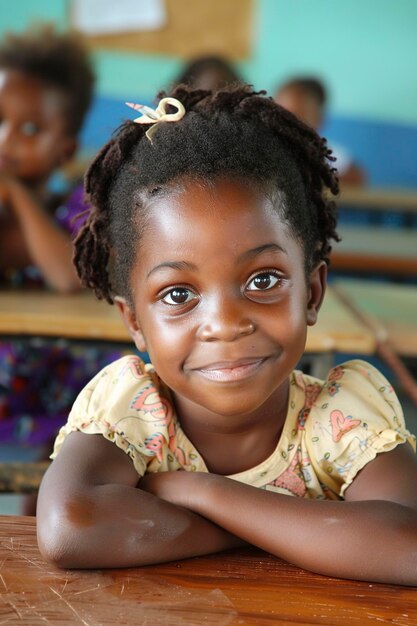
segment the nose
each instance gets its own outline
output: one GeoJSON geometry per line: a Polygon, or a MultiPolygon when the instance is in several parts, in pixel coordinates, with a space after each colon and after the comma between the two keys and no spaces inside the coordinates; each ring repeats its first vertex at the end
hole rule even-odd
{"type": "Polygon", "coordinates": [[[256,330],[256,326],[254,322],[243,309],[242,303],[238,301],[238,298],[222,298],[206,306],[205,314],[205,318],[198,330],[198,338],[202,341],[208,342],[213,341],[234,341],[239,338],[252,334],[256,330]]]}

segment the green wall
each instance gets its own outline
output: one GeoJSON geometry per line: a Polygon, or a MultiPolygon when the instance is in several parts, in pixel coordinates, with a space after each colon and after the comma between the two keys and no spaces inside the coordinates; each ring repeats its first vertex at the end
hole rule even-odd
{"type": "MultiPolygon", "coordinates": [[[[323,78],[330,87],[332,113],[336,115],[380,121],[417,125],[417,0],[255,0],[254,46],[252,58],[241,64],[240,68],[246,79],[257,87],[272,90],[282,80],[295,73],[314,73],[323,78]]],[[[151,100],[156,91],[172,79],[180,66],[180,60],[163,57],[104,52],[95,54],[98,73],[98,94],[107,97],[133,97],[138,94],[151,100]]],[[[0,32],[9,29],[21,29],[34,20],[53,20],[63,27],[67,24],[69,0],[19,0],[11,3],[7,0],[0,0],[0,32]]]]}
{"type": "Polygon", "coordinates": [[[335,114],[387,121],[411,123],[417,125],[417,0],[261,0],[259,5],[258,40],[254,55],[253,68],[258,84],[272,90],[279,81],[295,73],[306,72],[318,73],[331,88],[332,108],[335,114]]]}

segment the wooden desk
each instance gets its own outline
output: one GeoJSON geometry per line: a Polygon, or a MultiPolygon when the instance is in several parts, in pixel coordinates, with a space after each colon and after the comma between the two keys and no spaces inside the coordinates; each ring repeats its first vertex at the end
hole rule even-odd
{"type": "Polygon", "coordinates": [[[342,186],[340,196],[337,200],[338,206],[349,206],[350,208],[367,209],[390,212],[394,211],[417,214],[417,189],[386,188],[380,187],[354,186],[342,186]]]}
{"type": "Polygon", "coordinates": [[[283,562],[257,549],[246,549],[156,566],[118,570],[70,571],[59,570],[44,561],[38,551],[35,532],[35,517],[4,517],[0,518],[0,624],[27,624],[31,626],[59,625],[64,626],[97,626],[134,625],[194,626],[202,624],[221,626],[267,626],[274,623],[279,624],[346,626],[393,624],[401,626],[415,626],[417,622],[417,589],[390,585],[373,584],[335,579],[313,574],[283,562]]]}
{"type": "Polygon", "coordinates": [[[375,330],[380,340],[388,339],[391,345],[399,355],[409,357],[417,357],[417,286],[354,280],[340,280],[335,283],[336,288],[353,306],[360,314],[366,316],[375,330]]]}
{"type": "MultiPolygon", "coordinates": [[[[63,295],[40,292],[24,292],[2,291],[0,295],[0,335],[17,335],[54,336],[81,339],[100,340],[123,342],[132,342],[115,307],[96,300],[92,294],[87,292],[70,295],[63,295]]],[[[329,288],[317,325],[309,329],[307,344],[307,352],[349,351],[367,354],[373,353],[375,346],[373,335],[329,288]]]]}
{"type": "Polygon", "coordinates": [[[127,342],[131,340],[122,322],[116,307],[97,300],[90,291],[67,295],[38,291],[0,291],[0,335],[29,335],[46,337],[51,336],[80,339],[127,342]]]}
{"type": "Polygon", "coordinates": [[[337,229],[342,238],[341,242],[335,244],[331,256],[331,269],[367,273],[375,272],[384,275],[417,276],[417,231],[412,229],[398,229],[364,226],[350,226],[342,225],[337,229]]]}

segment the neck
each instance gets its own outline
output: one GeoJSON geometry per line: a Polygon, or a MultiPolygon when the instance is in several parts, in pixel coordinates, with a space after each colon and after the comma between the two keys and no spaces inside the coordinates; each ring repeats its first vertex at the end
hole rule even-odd
{"type": "Polygon", "coordinates": [[[223,475],[239,473],[256,466],[270,456],[277,446],[287,414],[288,406],[289,383],[287,379],[257,410],[249,414],[234,416],[227,416],[215,414],[189,401],[185,398],[174,396],[176,410],[183,430],[203,458],[207,467],[210,472],[223,475]]]}

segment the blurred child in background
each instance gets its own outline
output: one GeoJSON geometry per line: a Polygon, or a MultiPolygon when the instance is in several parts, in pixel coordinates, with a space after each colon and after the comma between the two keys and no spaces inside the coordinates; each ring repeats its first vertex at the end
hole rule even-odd
{"type": "Polygon", "coordinates": [[[62,199],[51,194],[48,189],[48,182],[53,172],[70,161],[77,150],[77,136],[93,95],[94,75],[89,60],[80,40],[73,35],[59,35],[47,26],[21,34],[9,34],[0,45],[0,200],[1,204],[0,257],[1,281],[20,285],[29,280],[45,283],[58,291],[67,292],[80,288],[73,266],[68,217],[69,212],[79,212],[82,207],[80,194],[76,194],[78,201],[73,211],[73,197],[66,211],[60,207],[62,199]]]}
{"type": "MultiPolygon", "coordinates": [[[[93,97],[94,75],[89,57],[81,39],[74,34],[57,33],[51,26],[40,26],[20,34],[8,34],[0,44],[0,283],[2,287],[48,287],[61,292],[70,292],[81,288],[73,266],[71,237],[77,230],[76,215],[84,208],[82,186],[78,186],[65,198],[52,194],[48,187],[51,175],[74,157],[77,149],[77,137],[93,97]]],[[[69,346],[65,341],[42,341],[34,339],[0,342],[0,444],[41,447],[47,445],[65,419],[75,396],[98,366],[114,358],[115,351],[106,359],[102,348],[69,346]]]]}
{"type": "Polygon", "coordinates": [[[214,90],[224,87],[229,84],[242,82],[241,77],[230,61],[220,56],[204,56],[193,59],[187,63],[184,67],[182,71],[175,81],[174,85],[185,84],[196,89],[214,90]]]}
{"type": "MultiPolygon", "coordinates": [[[[321,128],[324,118],[327,100],[327,96],[326,89],[322,82],[314,77],[301,77],[294,78],[283,84],[277,89],[274,98],[276,102],[294,114],[300,119],[317,131],[321,128]]],[[[365,183],[365,173],[353,160],[351,155],[341,146],[331,143],[333,154],[336,158],[336,164],[338,171],[340,183],[359,185],[365,183]]]]}

